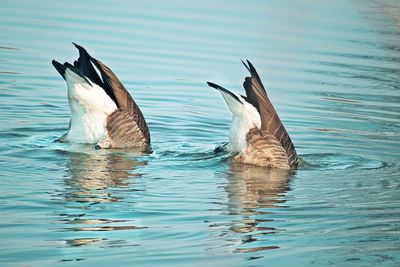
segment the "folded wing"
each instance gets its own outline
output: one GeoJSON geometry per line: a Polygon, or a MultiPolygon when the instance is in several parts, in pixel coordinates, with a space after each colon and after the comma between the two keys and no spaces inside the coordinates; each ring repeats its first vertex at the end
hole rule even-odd
{"type": "Polygon", "coordinates": [[[271,135],[275,137],[279,142],[282,146],[286,152],[288,159],[289,165],[293,168],[297,167],[298,161],[297,153],[293,144],[275,109],[269,99],[265,89],[258,74],[255,69],[253,65],[247,60],[247,66],[243,61],[243,63],[250,73],[251,75],[250,77],[246,77],[243,85],[246,91],[247,98],[249,102],[253,104],[258,110],[260,114],[261,120],[261,131],[271,135]]]}

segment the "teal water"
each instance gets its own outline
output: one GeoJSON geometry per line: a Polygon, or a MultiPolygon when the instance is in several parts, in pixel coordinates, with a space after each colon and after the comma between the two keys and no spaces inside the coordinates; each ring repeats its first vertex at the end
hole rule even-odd
{"type": "Polygon", "coordinates": [[[159,1],[120,1],[1,1],[0,13],[0,266],[343,266],[400,266],[400,87],[400,2],[391,0],[375,1],[159,1]],[[65,83],[51,65],[51,60],[70,61],[78,55],[71,41],[83,45],[93,55],[111,67],[139,103],[151,130],[153,154],[139,155],[128,151],[94,150],[92,146],[60,144],[52,141],[67,131],[69,115],[65,83]],[[302,161],[300,168],[291,176],[259,168],[243,166],[230,162],[226,155],[213,153],[213,149],[228,139],[230,114],[221,96],[206,85],[205,81],[213,81],[240,92],[245,70],[239,59],[250,59],[259,71],[270,97],[293,140],[302,161]]]}

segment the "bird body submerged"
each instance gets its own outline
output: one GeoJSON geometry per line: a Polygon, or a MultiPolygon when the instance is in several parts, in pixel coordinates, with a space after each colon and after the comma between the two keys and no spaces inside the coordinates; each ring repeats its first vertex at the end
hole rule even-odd
{"type": "Polygon", "coordinates": [[[260,79],[255,69],[251,63],[247,61],[248,65],[244,64],[251,74],[251,78],[247,76],[243,85],[246,91],[246,96],[240,96],[220,86],[213,83],[207,83],[212,87],[218,90],[224,98],[233,116],[230,128],[229,141],[229,148],[231,152],[236,153],[235,160],[242,163],[281,169],[293,169],[297,167],[298,163],[298,157],[294,146],[288,134],[268,97],[260,79]]]}
{"type": "Polygon", "coordinates": [[[68,63],[61,64],[53,59],[52,63],[56,69],[65,80],[67,84],[68,92],[68,99],[70,107],[71,115],[70,123],[68,132],[58,140],[65,142],[95,144],[100,148],[116,148],[143,147],[147,148],[150,144],[150,136],[148,128],[142,113],[128,92],[112,71],[101,62],[91,57],[83,47],[75,44],[79,51],[79,59],[72,65],[68,63]]]}

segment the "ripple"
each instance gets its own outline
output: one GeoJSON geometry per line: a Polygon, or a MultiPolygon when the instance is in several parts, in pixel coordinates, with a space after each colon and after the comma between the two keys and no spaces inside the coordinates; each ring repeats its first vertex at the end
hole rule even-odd
{"type": "Polygon", "coordinates": [[[147,227],[128,226],[98,226],[96,227],[72,227],[61,229],[64,231],[70,232],[71,231],[118,231],[135,230],[146,229],[147,227]]]}
{"type": "Polygon", "coordinates": [[[310,154],[300,155],[300,165],[299,169],[324,170],[338,170],[357,169],[361,169],[372,170],[381,169],[387,166],[386,163],[378,160],[374,160],[363,157],[343,154],[325,153],[318,153],[314,154],[310,154]]]}
{"type": "Polygon", "coordinates": [[[12,47],[0,46],[0,49],[7,50],[20,50],[20,49],[12,47]]]}
{"type": "Polygon", "coordinates": [[[281,247],[277,246],[264,246],[262,247],[256,247],[244,248],[240,248],[236,249],[235,253],[242,253],[257,252],[261,251],[270,250],[278,249],[281,247]]]}

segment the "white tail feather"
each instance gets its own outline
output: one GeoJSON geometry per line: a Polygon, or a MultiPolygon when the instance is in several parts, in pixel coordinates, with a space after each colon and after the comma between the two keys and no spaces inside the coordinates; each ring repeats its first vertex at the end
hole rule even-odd
{"type": "Polygon", "coordinates": [[[223,97],[226,102],[228,106],[228,107],[232,113],[238,116],[240,116],[241,113],[243,108],[243,103],[239,101],[239,97],[242,98],[238,95],[233,93],[228,93],[221,90],[219,90],[219,91],[223,97]],[[237,98],[236,98],[231,94],[234,94],[237,98]]]}
{"type": "Polygon", "coordinates": [[[69,132],[67,133],[66,140],[77,143],[96,143],[103,138],[104,138],[106,133],[105,124],[107,116],[113,112],[117,107],[113,101],[105,92],[101,87],[94,83],[89,83],[85,78],[80,76],[67,68],[65,72],[65,77],[68,87],[68,97],[71,113],[71,122],[69,132]]]}
{"type": "Polygon", "coordinates": [[[233,152],[240,152],[245,149],[247,145],[246,136],[250,129],[256,127],[260,129],[261,127],[261,121],[259,113],[253,105],[249,103],[241,96],[228,91],[219,90],[219,91],[225,100],[227,104],[229,109],[233,115],[232,121],[230,129],[229,140],[230,150],[233,152]]]}

